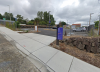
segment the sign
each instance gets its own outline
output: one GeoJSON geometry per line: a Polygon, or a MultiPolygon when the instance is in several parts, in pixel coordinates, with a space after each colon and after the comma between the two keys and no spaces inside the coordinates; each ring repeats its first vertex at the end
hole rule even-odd
{"type": "Polygon", "coordinates": [[[6,20],[4,17],[3,20],[6,20]]]}
{"type": "Polygon", "coordinates": [[[48,22],[51,23],[51,21],[48,22]]]}
{"type": "Polygon", "coordinates": [[[15,18],[15,21],[17,21],[17,18],[15,18]]]}
{"type": "Polygon", "coordinates": [[[63,40],[63,29],[64,28],[60,27],[58,29],[58,35],[57,39],[59,40],[63,40]]]}

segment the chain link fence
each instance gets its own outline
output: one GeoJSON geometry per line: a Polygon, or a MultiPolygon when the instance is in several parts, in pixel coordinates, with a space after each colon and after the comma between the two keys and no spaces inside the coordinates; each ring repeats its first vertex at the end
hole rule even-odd
{"type": "Polygon", "coordinates": [[[88,32],[90,36],[94,36],[95,35],[94,31],[95,27],[95,25],[91,25],[87,27],[87,32],[88,32]]]}
{"type": "Polygon", "coordinates": [[[16,21],[5,20],[1,20],[0,18],[0,24],[5,25],[6,25],[7,21],[9,24],[12,24],[16,21]]]}
{"type": "Polygon", "coordinates": [[[1,20],[0,18],[0,24],[4,26],[13,30],[17,29],[16,28],[16,26],[15,21],[5,20],[1,20]]]}

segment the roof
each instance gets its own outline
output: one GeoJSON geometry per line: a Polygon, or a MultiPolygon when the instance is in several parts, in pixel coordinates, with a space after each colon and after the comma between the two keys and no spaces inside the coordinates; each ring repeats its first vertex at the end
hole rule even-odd
{"type": "Polygon", "coordinates": [[[82,25],[80,24],[71,24],[74,25],[82,25]]]}

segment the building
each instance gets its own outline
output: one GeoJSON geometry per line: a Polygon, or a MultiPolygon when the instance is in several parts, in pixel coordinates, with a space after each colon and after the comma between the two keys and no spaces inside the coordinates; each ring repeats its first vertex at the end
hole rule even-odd
{"type": "Polygon", "coordinates": [[[71,28],[76,28],[81,27],[81,24],[72,24],[71,28]]]}
{"type": "Polygon", "coordinates": [[[63,24],[63,28],[70,28],[70,25],[68,24],[64,25],[63,24]]]}

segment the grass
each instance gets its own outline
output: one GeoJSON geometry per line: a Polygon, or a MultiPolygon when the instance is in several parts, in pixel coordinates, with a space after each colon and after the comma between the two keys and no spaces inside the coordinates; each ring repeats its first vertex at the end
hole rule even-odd
{"type": "Polygon", "coordinates": [[[9,24],[9,21],[8,23],[7,21],[5,26],[10,29],[13,30],[17,29],[15,27],[17,26],[14,24],[9,24]]]}
{"type": "Polygon", "coordinates": [[[92,37],[90,36],[94,37],[98,37],[100,36],[96,34],[93,30],[94,29],[91,29],[88,34],[88,36],[92,37]]]}
{"type": "Polygon", "coordinates": [[[16,28],[16,24],[15,23],[11,24],[8,22],[6,22],[5,26],[10,29],[16,31],[24,31],[19,28],[16,28]]]}

